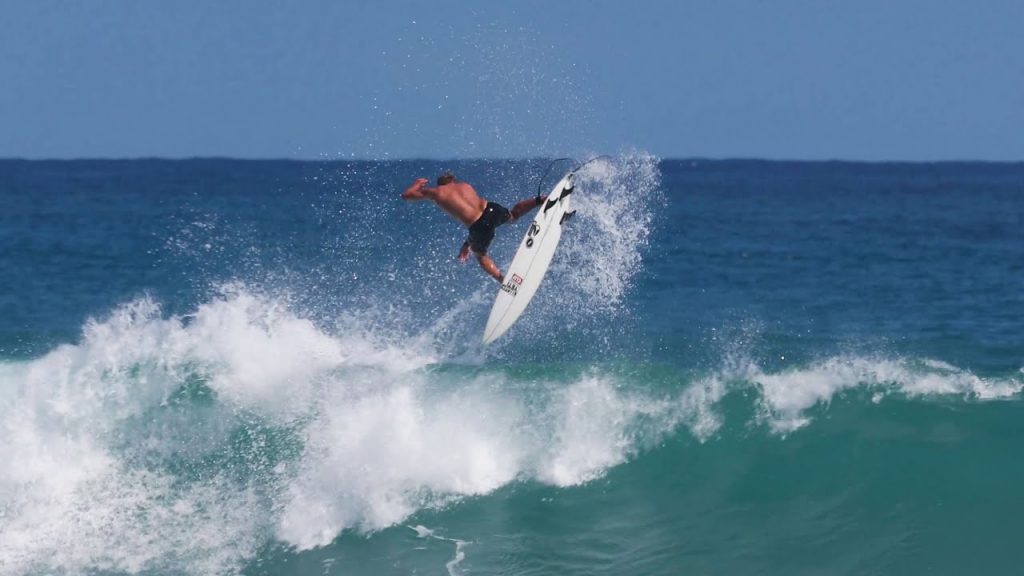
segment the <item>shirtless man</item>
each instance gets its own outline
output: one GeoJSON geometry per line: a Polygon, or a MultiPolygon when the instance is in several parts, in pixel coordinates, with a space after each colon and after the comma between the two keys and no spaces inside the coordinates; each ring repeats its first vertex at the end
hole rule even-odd
{"type": "Polygon", "coordinates": [[[513,222],[544,202],[546,197],[539,196],[518,202],[511,211],[496,203],[487,201],[479,196],[471,185],[457,180],[452,172],[446,171],[437,178],[437,188],[426,187],[427,178],[419,178],[402,193],[402,198],[407,201],[432,200],[451,217],[468,227],[469,235],[459,252],[460,263],[467,261],[470,249],[475,254],[481,267],[499,283],[503,282],[503,274],[487,254],[487,250],[495,234],[495,228],[508,222],[513,222]]]}

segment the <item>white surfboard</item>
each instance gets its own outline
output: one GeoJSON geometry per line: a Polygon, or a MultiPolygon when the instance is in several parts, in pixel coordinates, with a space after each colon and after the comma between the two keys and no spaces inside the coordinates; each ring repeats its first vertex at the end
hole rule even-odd
{"type": "Polygon", "coordinates": [[[569,172],[556,184],[543,205],[537,208],[534,219],[526,233],[511,263],[506,270],[504,280],[493,305],[483,336],[483,344],[489,344],[505,333],[519,318],[536,292],[548,269],[560,239],[563,225],[574,212],[568,212],[573,186],[574,172],[569,172]]]}

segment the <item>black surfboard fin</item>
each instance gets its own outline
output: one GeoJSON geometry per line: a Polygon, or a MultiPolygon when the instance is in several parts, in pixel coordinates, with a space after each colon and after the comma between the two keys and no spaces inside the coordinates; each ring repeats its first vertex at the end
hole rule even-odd
{"type": "Polygon", "coordinates": [[[572,211],[563,213],[559,223],[560,225],[563,224],[574,216],[576,212],[575,210],[572,211]]]}

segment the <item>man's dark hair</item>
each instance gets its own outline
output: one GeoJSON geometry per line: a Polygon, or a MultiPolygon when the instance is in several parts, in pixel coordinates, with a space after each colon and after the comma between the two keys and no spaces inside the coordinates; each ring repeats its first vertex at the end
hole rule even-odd
{"type": "Polygon", "coordinates": [[[437,185],[439,186],[451,183],[456,180],[454,173],[449,170],[445,170],[437,179],[437,185]]]}

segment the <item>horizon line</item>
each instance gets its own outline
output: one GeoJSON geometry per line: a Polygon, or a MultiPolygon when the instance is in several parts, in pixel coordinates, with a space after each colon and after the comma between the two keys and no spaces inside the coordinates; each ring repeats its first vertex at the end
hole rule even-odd
{"type": "MultiPolygon", "coordinates": [[[[301,158],[275,157],[253,157],[212,155],[210,156],[135,156],[113,157],[22,157],[18,156],[0,157],[0,162],[137,162],[145,161],[168,162],[211,161],[247,162],[337,163],[412,162],[501,162],[548,161],[556,156],[480,157],[448,158],[434,157],[368,158],[363,157],[301,158]]],[[[946,164],[1024,164],[1024,159],[1010,160],[970,159],[936,159],[928,160],[823,158],[819,159],[740,156],[713,157],[709,156],[672,156],[662,157],[651,155],[660,162],[712,162],[716,163],[737,162],[843,164],[910,164],[923,165],[946,164]]]]}

